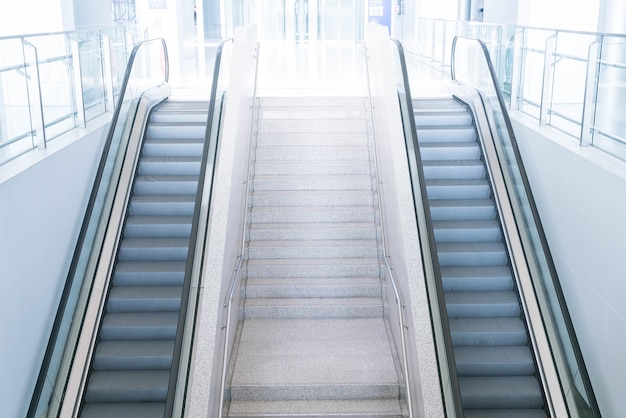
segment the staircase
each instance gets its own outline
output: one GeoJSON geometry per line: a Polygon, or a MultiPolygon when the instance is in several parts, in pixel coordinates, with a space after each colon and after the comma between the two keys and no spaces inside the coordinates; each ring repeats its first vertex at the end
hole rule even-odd
{"type": "Polygon", "coordinates": [[[465,418],[514,418],[519,417],[546,418],[545,403],[541,385],[537,377],[536,366],[529,344],[525,320],[522,313],[488,175],[476,133],[472,116],[462,104],[451,99],[415,100],[413,104],[428,196],[444,289],[465,418]]]}
{"type": "Polygon", "coordinates": [[[87,384],[80,416],[84,418],[103,417],[162,417],[165,409],[186,264],[208,111],[208,102],[177,102],[167,101],[151,114],[141,152],[109,293],[87,384]]]}
{"type": "Polygon", "coordinates": [[[245,319],[240,322],[240,332],[231,364],[229,417],[403,417],[403,406],[393,343],[389,338],[385,316],[380,271],[380,250],[373,161],[367,133],[366,102],[365,98],[262,98],[259,113],[258,134],[253,166],[254,174],[249,231],[247,277],[244,285],[243,314],[245,319]]]}

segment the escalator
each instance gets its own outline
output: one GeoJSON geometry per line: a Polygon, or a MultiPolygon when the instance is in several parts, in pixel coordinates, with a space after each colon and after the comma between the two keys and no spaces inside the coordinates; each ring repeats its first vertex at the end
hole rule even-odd
{"type": "Polygon", "coordinates": [[[490,176],[488,172],[472,114],[464,104],[452,98],[413,100],[413,107],[436,246],[463,408],[465,417],[547,417],[546,405],[532,350],[513,274],[511,261],[503,234],[490,176]]]}
{"type": "Polygon", "coordinates": [[[183,102],[166,101],[152,112],[147,125],[122,231],[108,296],[104,305],[103,316],[95,347],[80,416],[85,417],[120,416],[163,416],[167,398],[186,268],[204,143],[209,103],[200,101],[183,102]]]}

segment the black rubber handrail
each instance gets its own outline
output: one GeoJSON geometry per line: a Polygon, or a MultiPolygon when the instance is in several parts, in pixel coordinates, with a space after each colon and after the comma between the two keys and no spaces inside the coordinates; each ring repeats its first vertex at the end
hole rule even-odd
{"type": "Polygon", "coordinates": [[[164,39],[158,38],[142,41],[135,45],[129,57],[117,104],[114,111],[106,139],[103,148],[102,154],[95,177],[92,189],[83,220],[72,260],[60,299],[59,304],[38,377],[33,393],[27,414],[27,418],[35,418],[47,378],[52,358],[55,352],[57,341],[64,319],[68,301],[77,274],[77,270],[96,203],[98,199],[98,194],[108,160],[109,154],[131,75],[136,56],[141,48],[150,43],[161,42],[164,54],[164,72],[163,83],[167,83],[169,79],[169,62],[166,43],[164,39]]]}
{"type": "MultiPolygon", "coordinates": [[[[464,39],[478,42],[489,70],[489,75],[495,91],[500,109],[505,123],[507,132],[510,139],[515,158],[533,219],[545,258],[555,292],[571,344],[579,370],[580,377],[585,388],[589,408],[594,417],[602,417],[600,412],[583,357],[560,283],[554,262],[540,218],[538,209],[535,202],[516,138],[513,130],[511,120],[507,110],[503,94],[498,83],[495,69],[492,63],[488,49],[484,42],[478,39],[466,38],[455,36],[452,45],[451,74],[452,80],[457,81],[455,69],[456,65],[455,54],[457,39],[464,39]]],[[[507,159],[500,158],[501,162],[507,159]]]]}
{"type": "Polygon", "coordinates": [[[233,41],[229,39],[221,42],[217,50],[214,67],[204,145],[203,149],[191,230],[190,241],[185,271],[179,315],[167,398],[165,408],[165,418],[173,417],[177,382],[183,343],[184,332],[192,278],[198,231],[200,226],[201,206],[205,181],[210,183],[208,201],[210,202],[213,189],[213,183],[218,146],[218,135],[213,135],[214,131],[218,131],[220,123],[214,119],[216,111],[221,113],[222,99],[217,97],[221,63],[224,44],[233,41]],[[207,174],[207,165],[211,157],[211,170],[207,174]]]}
{"type": "MultiPolygon", "coordinates": [[[[457,418],[461,418],[464,416],[452,342],[440,268],[436,247],[433,222],[428,201],[423,165],[420,152],[419,143],[413,110],[412,99],[404,50],[400,41],[392,39],[397,48],[401,67],[403,87],[405,92],[406,101],[405,105],[407,110],[406,115],[402,114],[405,136],[405,142],[407,146],[407,153],[409,153],[409,145],[412,145],[417,169],[417,173],[410,172],[414,198],[413,200],[417,215],[417,200],[415,196],[419,194],[421,198],[427,231],[420,231],[427,233],[428,244],[431,250],[431,260],[422,259],[424,265],[431,264],[435,277],[436,293],[438,301],[439,314],[441,319],[441,326],[443,333],[446,356],[449,370],[451,390],[457,418]]],[[[442,385],[442,396],[445,396],[445,389],[442,385]]]]}

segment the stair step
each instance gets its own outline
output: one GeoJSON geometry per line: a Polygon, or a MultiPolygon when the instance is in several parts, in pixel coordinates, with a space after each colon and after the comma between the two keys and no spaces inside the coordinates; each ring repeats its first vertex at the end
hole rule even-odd
{"type": "Polygon", "coordinates": [[[93,364],[94,370],[168,370],[171,366],[174,348],[174,341],[160,341],[101,341],[97,346],[93,364]]]}
{"type": "Polygon", "coordinates": [[[431,179],[425,181],[427,189],[428,199],[488,199],[491,195],[491,188],[489,182],[485,179],[431,179]]]}
{"type": "Polygon", "coordinates": [[[192,216],[155,216],[129,216],[126,221],[124,228],[124,236],[128,238],[142,238],[189,237],[191,232],[192,216]]]}
{"type": "Polygon", "coordinates": [[[361,206],[336,206],[318,207],[314,208],[308,207],[295,206],[291,207],[253,207],[251,213],[251,219],[252,223],[350,223],[357,223],[374,222],[376,217],[375,211],[373,207],[361,206]]]}
{"type": "Polygon", "coordinates": [[[521,319],[517,318],[450,318],[450,329],[454,346],[499,345],[527,345],[527,336],[525,326],[521,319]]]}
{"type": "Polygon", "coordinates": [[[247,281],[245,288],[246,297],[251,298],[326,298],[335,297],[339,298],[344,297],[381,297],[381,284],[379,278],[300,278],[296,279],[286,278],[254,278],[247,281]]]}
{"type": "Polygon", "coordinates": [[[308,190],[304,191],[298,190],[264,191],[255,190],[252,196],[252,203],[254,207],[265,206],[280,206],[284,207],[289,206],[311,207],[354,206],[373,207],[374,203],[371,187],[366,190],[344,190],[340,191],[326,190],[308,190]]]}
{"type": "Polygon", "coordinates": [[[440,266],[476,266],[499,265],[506,265],[508,261],[508,257],[505,246],[500,242],[472,242],[450,243],[437,243],[437,252],[440,266]]]}
{"type": "Polygon", "coordinates": [[[515,408],[532,409],[540,409],[543,405],[543,399],[541,387],[535,377],[527,376],[511,376],[507,377],[460,377],[459,380],[461,391],[462,402],[465,408],[496,408],[511,409],[515,408]]]}
{"type": "Polygon", "coordinates": [[[372,179],[370,175],[352,176],[343,175],[339,176],[286,176],[256,175],[253,182],[255,191],[334,191],[338,192],[359,190],[364,191],[370,191],[372,188],[372,179]]]}
{"type": "Polygon", "coordinates": [[[462,126],[437,125],[427,126],[421,126],[417,125],[417,135],[421,143],[444,142],[471,142],[476,141],[476,132],[473,126],[462,126]]]}
{"type": "Polygon", "coordinates": [[[274,133],[298,133],[302,132],[325,133],[329,133],[333,134],[340,133],[366,134],[366,122],[362,120],[352,120],[348,119],[342,120],[323,120],[325,121],[304,119],[300,120],[292,120],[288,119],[280,120],[276,120],[260,119],[258,125],[258,132],[263,133],[267,132],[274,133]]]}
{"type": "Polygon", "coordinates": [[[274,108],[288,107],[313,108],[319,107],[328,108],[364,107],[367,99],[364,97],[355,97],[343,96],[329,97],[305,96],[301,97],[289,96],[284,97],[276,96],[269,96],[260,98],[261,108],[269,107],[274,108]]]}
{"type": "Polygon", "coordinates": [[[399,399],[399,387],[397,382],[394,384],[383,384],[363,386],[361,385],[338,385],[326,384],[295,386],[290,385],[280,386],[231,386],[231,399],[234,401],[251,400],[259,400],[275,402],[277,401],[314,399],[325,400],[360,399],[367,399],[394,398],[399,399]]]}
{"type": "Polygon", "coordinates": [[[295,223],[267,223],[265,224],[257,223],[250,225],[250,240],[373,240],[377,239],[377,229],[375,224],[371,223],[307,223],[303,224],[295,223]]]}
{"type": "Polygon", "coordinates": [[[382,317],[383,313],[382,301],[380,297],[374,298],[355,298],[247,298],[245,304],[245,318],[293,318],[300,319],[323,318],[367,318],[382,317]]]}
{"type": "Polygon", "coordinates": [[[347,400],[315,400],[293,401],[233,401],[230,405],[228,416],[232,418],[281,417],[315,418],[326,417],[357,418],[361,417],[380,418],[403,418],[402,408],[399,399],[377,399],[355,400],[349,399],[347,400]]]}
{"type": "Polygon", "coordinates": [[[318,175],[369,175],[371,170],[369,161],[364,160],[322,161],[299,161],[295,163],[289,160],[265,160],[263,161],[258,161],[254,166],[255,175],[318,175]]]}
{"type": "Polygon", "coordinates": [[[494,202],[489,199],[429,199],[431,214],[433,220],[459,220],[496,219],[496,210],[494,202]]]}
{"type": "Polygon", "coordinates": [[[185,175],[160,175],[158,176],[138,176],[135,181],[134,188],[134,193],[138,195],[196,195],[198,184],[198,175],[191,176],[185,175]]]}
{"type": "Polygon", "coordinates": [[[334,121],[357,120],[364,121],[366,114],[365,106],[361,105],[361,107],[336,109],[329,110],[322,107],[314,107],[314,108],[298,106],[288,107],[284,106],[276,107],[263,107],[259,109],[259,119],[266,121],[269,120],[298,120],[303,121],[310,120],[314,120],[318,122],[334,121]]]}
{"type": "Polygon", "coordinates": [[[146,128],[146,138],[153,139],[186,138],[204,138],[206,133],[206,121],[202,122],[150,122],[146,128]]]}
{"type": "Polygon", "coordinates": [[[377,242],[373,240],[348,240],[300,241],[280,241],[276,240],[268,241],[253,241],[251,240],[249,244],[249,259],[260,259],[317,258],[326,259],[333,258],[337,259],[346,258],[375,258],[378,254],[378,249],[377,242]]]}
{"type": "Polygon", "coordinates": [[[111,289],[106,306],[108,312],[178,312],[180,308],[182,286],[116,286],[111,289]]]}
{"type": "Polygon", "coordinates": [[[180,138],[180,135],[176,135],[171,138],[155,139],[145,138],[142,148],[142,155],[146,157],[157,157],[161,156],[168,157],[197,157],[202,155],[202,151],[204,144],[204,136],[195,138],[189,137],[180,138]]]}
{"type": "Polygon", "coordinates": [[[168,175],[193,175],[197,176],[200,170],[201,160],[201,156],[187,157],[145,157],[141,158],[138,168],[138,174],[141,176],[168,175]]]}
{"type": "Polygon", "coordinates": [[[491,317],[519,317],[520,313],[519,301],[515,293],[511,291],[505,292],[499,292],[491,291],[489,292],[449,292],[445,294],[447,313],[450,318],[491,317]]]}
{"type": "Polygon", "coordinates": [[[499,223],[495,220],[463,220],[459,221],[434,221],[433,224],[436,242],[494,242],[502,240],[502,235],[499,223]]]}
{"type": "Polygon", "coordinates": [[[145,215],[149,216],[154,215],[171,215],[192,216],[194,211],[196,196],[192,195],[143,195],[141,196],[132,196],[130,201],[129,210],[129,215],[145,215]]]}
{"type": "Polygon", "coordinates": [[[256,137],[258,147],[269,146],[291,146],[295,145],[302,146],[325,147],[344,146],[362,147],[367,145],[367,136],[360,133],[334,133],[331,135],[323,134],[316,132],[300,132],[296,133],[290,132],[261,132],[256,137]]]}
{"type": "Polygon", "coordinates": [[[341,259],[337,260],[329,259],[269,259],[249,260],[247,268],[248,278],[280,278],[284,277],[325,278],[333,278],[337,277],[342,278],[379,277],[380,271],[380,267],[377,259],[361,259],[341,259]]]}
{"type": "Polygon", "coordinates": [[[149,418],[159,417],[165,415],[165,402],[156,402],[134,403],[122,402],[124,403],[85,403],[82,408],[80,414],[80,418],[103,418],[120,417],[149,418]]]}
{"type": "Polygon", "coordinates": [[[124,238],[121,243],[118,257],[120,261],[145,261],[186,260],[188,252],[189,238],[124,238]]]}
{"type": "Polygon", "coordinates": [[[94,371],[90,376],[85,395],[85,402],[164,402],[167,396],[167,391],[169,384],[169,370],[159,370],[155,371],[94,371]]]}
{"type": "Polygon", "coordinates": [[[452,267],[441,267],[441,272],[444,291],[485,291],[489,290],[496,291],[505,291],[513,289],[513,280],[511,271],[508,266],[474,266],[452,267]]]}
{"type": "Polygon", "coordinates": [[[481,155],[481,150],[479,145],[476,141],[462,142],[424,142],[418,133],[420,152],[423,161],[436,160],[478,160],[481,155]]]}
{"type": "Polygon", "coordinates": [[[323,161],[344,161],[348,160],[357,161],[369,161],[369,152],[368,148],[364,146],[360,147],[342,146],[329,147],[301,146],[269,146],[265,147],[259,147],[256,151],[256,161],[288,161],[309,162],[314,161],[318,162],[323,161]]]}
{"type": "Polygon", "coordinates": [[[455,347],[454,351],[457,373],[460,376],[471,376],[526,375],[531,376],[535,374],[535,366],[531,351],[527,346],[486,346],[482,347],[470,346],[463,347],[455,347]]]}
{"type": "Polygon", "coordinates": [[[423,166],[425,179],[483,179],[486,175],[486,171],[484,163],[479,160],[431,160],[423,162],[423,166]]]}
{"type": "Polygon", "coordinates": [[[148,285],[163,286],[173,286],[182,285],[184,278],[186,263],[185,261],[128,261],[124,262],[118,262],[116,266],[113,278],[113,284],[124,286],[144,286],[148,285]]]}
{"type": "Polygon", "coordinates": [[[175,338],[178,319],[178,312],[161,312],[153,313],[107,313],[104,317],[100,332],[100,338],[103,340],[167,340],[175,338]]]}

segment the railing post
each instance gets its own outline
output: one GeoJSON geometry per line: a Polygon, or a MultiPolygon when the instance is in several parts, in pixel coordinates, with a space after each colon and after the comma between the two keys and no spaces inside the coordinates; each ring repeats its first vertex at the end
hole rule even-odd
{"type": "Polygon", "coordinates": [[[586,74],[585,89],[583,101],[583,106],[580,141],[580,146],[587,146],[592,145],[596,110],[597,97],[600,69],[600,65],[601,51],[604,37],[600,35],[597,40],[590,44],[588,48],[588,57],[586,74]]]}
{"type": "Polygon", "coordinates": [[[76,120],[75,126],[86,128],[86,121],[83,89],[82,78],[82,74],[80,60],[80,40],[68,35],[67,34],[71,51],[72,85],[72,91],[73,91],[76,120]]]}
{"type": "Polygon", "coordinates": [[[34,147],[41,149],[47,149],[47,144],[44,117],[43,103],[41,89],[41,84],[39,68],[38,54],[36,46],[29,42],[24,38],[22,38],[22,49],[24,60],[24,71],[26,75],[27,83],[27,90],[29,105],[29,114],[30,118],[33,142],[34,147]],[[32,66],[35,70],[31,73],[29,70],[30,65],[27,57],[27,48],[32,49],[33,55],[32,66]]]}
{"type": "Polygon", "coordinates": [[[101,32],[100,33],[100,48],[102,59],[103,74],[105,93],[105,105],[106,111],[113,111],[115,106],[114,95],[112,71],[111,48],[111,44],[110,37],[101,32]]]}
{"type": "Polygon", "coordinates": [[[540,125],[547,125],[548,121],[549,111],[551,106],[552,98],[551,100],[553,85],[554,71],[557,35],[559,33],[555,31],[555,34],[547,38],[545,43],[544,62],[541,99],[539,121],[540,125]]]}

